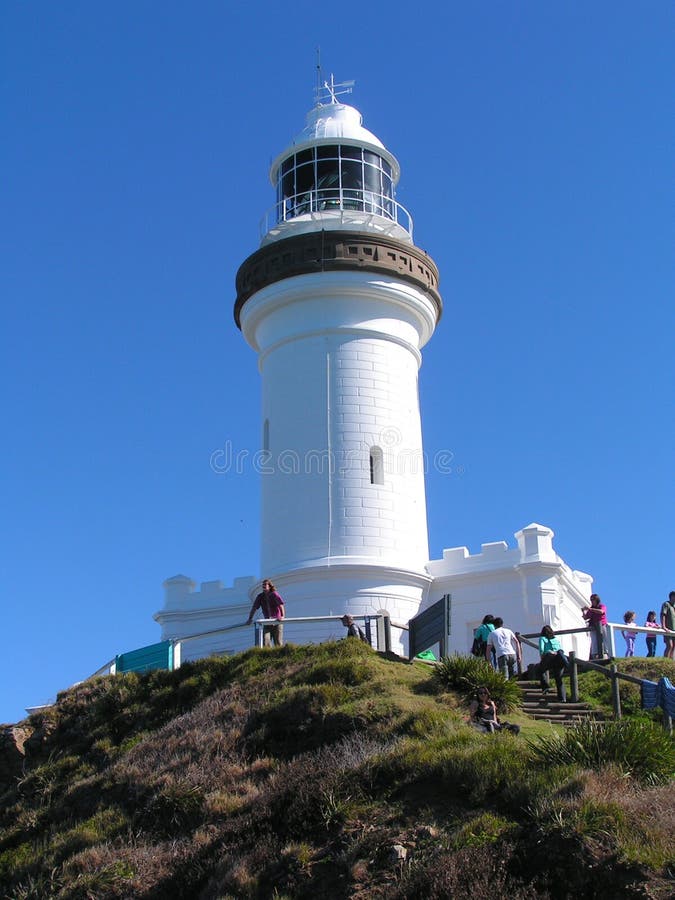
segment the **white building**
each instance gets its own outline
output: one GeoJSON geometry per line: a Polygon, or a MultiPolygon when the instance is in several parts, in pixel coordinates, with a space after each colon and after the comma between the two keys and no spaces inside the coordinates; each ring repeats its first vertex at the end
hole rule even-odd
{"type": "MultiPolygon", "coordinates": [[[[473,557],[463,548],[444,551],[443,560],[429,560],[418,380],[422,349],[433,333],[442,311],[437,267],[413,242],[411,217],[394,199],[400,172],[396,158],[363,126],[359,111],[338,101],[334,85],[308,115],[305,128],[271,165],[270,176],[278,201],[264,228],[260,248],[244,261],[237,275],[236,324],[257,356],[262,386],[261,448],[262,452],[261,577],[270,577],[286,600],[289,617],[389,612],[392,621],[404,623],[445,593],[452,596],[451,648],[464,652],[471,643],[471,631],[489,611],[520,631],[538,631],[545,621],[559,628],[576,627],[590,591],[591,577],[571,571],[553,552],[551,530],[534,525],[517,532],[518,548],[509,550],[505,543],[487,544],[473,557]]],[[[189,577],[177,576],[165,582],[165,606],[156,615],[164,639],[183,638],[243,622],[261,580],[238,577],[230,589],[217,582],[203,583],[198,591],[189,577]]],[[[251,646],[251,633],[234,630],[189,641],[183,651],[183,659],[251,646]]],[[[344,633],[333,623],[312,628],[287,625],[286,639],[301,642],[344,633]]],[[[405,633],[394,631],[397,650],[406,652],[405,633]]]]}

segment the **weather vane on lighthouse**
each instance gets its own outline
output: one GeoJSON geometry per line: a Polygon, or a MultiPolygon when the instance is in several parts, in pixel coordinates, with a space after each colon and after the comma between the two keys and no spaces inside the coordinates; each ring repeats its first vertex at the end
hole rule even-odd
{"type": "Polygon", "coordinates": [[[341,95],[351,93],[356,80],[351,80],[335,83],[333,72],[330,76],[330,83],[324,80],[323,75],[320,58],[320,48],[317,48],[317,82],[314,92],[316,105],[321,106],[326,101],[334,104],[338,103],[337,97],[341,95]]]}
{"type": "Polygon", "coordinates": [[[341,95],[351,93],[356,80],[350,80],[336,83],[332,72],[330,78],[330,82],[324,80],[323,83],[317,85],[315,92],[315,97],[317,105],[322,105],[326,101],[335,104],[339,102],[337,97],[341,95]]]}

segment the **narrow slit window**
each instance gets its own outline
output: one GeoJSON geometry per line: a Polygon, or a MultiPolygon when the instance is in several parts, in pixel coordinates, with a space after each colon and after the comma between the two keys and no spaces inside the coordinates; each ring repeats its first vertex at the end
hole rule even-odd
{"type": "Polygon", "coordinates": [[[269,423],[269,419],[265,418],[263,425],[263,435],[262,448],[265,453],[269,452],[270,448],[269,423]]]}
{"type": "Polygon", "coordinates": [[[371,484],[384,484],[383,450],[379,447],[375,446],[370,449],[370,480],[371,484]]]}

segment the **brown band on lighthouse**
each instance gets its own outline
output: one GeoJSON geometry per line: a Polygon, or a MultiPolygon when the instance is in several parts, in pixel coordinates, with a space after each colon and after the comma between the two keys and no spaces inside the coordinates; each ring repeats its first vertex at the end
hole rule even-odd
{"type": "Polygon", "coordinates": [[[239,269],[236,278],[237,297],[234,308],[235,323],[240,327],[240,312],[246,300],[261,289],[280,280],[300,275],[326,271],[364,270],[378,274],[392,276],[409,282],[427,293],[436,307],[438,320],[442,312],[442,303],[438,288],[438,270],[434,262],[425,252],[413,245],[393,238],[359,232],[333,231],[318,231],[293,236],[266,245],[247,258],[239,269]]]}

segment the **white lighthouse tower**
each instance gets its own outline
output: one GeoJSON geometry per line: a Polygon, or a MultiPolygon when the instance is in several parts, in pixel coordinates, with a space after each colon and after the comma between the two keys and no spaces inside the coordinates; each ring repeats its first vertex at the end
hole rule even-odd
{"type": "MultiPolygon", "coordinates": [[[[442,311],[436,265],[413,243],[411,217],[394,199],[400,171],[396,159],[363,124],[359,111],[340,102],[333,81],[308,115],[305,128],[271,165],[270,176],[277,193],[276,203],[263,228],[261,247],[239,267],[234,319],[257,356],[262,384],[261,452],[257,455],[262,481],[260,576],[235,577],[230,587],[219,581],[196,582],[180,574],[164,581],[165,601],[155,618],[179,658],[186,660],[250,647],[252,631],[243,624],[263,578],[272,578],[285,599],[288,618],[388,613],[392,624],[392,648],[406,654],[405,626],[420,609],[445,597],[449,651],[467,652],[475,629],[487,611],[500,616],[518,631],[537,633],[544,622],[559,630],[579,627],[593,578],[568,566],[553,549],[553,530],[535,522],[515,532],[516,548],[502,541],[483,544],[477,554],[462,546],[445,549],[441,559],[429,560],[418,380],[422,349],[431,336],[442,311]]],[[[287,623],[285,639],[301,643],[343,635],[334,617],[329,623],[287,623]]],[[[564,639],[566,649],[584,653],[588,643],[586,634],[564,639]]]]}
{"type": "Polygon", "coordinates": [[[419,610],[430,584],[423,455],[418,387],[421,350],[433,333],[441,312],[437,267],[413,242],[411,216],[394,200],[400,165],[378,139],[363,127],[359,111],[338,101],[338,87],[331,82],[307,117],[305,128],[273,162],[269,175],[278,195],[274,211],[265,221],[260,249],[245,260],[238,273],[234,320],[257,355],[262,382],[262,452],[261,576],[271,578],[285,597],[289,616],[387,612],[404,623],[419,610]]]}

